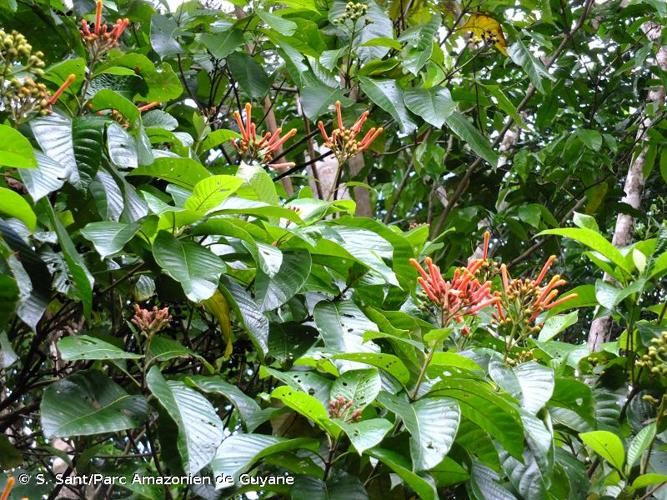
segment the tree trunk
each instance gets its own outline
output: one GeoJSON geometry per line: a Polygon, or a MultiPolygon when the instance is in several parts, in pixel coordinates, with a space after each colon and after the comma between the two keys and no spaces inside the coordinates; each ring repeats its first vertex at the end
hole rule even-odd
{"type": "MultiPolygon", "coordinates": [[[[646,161],[646,155],[648,151],[648,146],[646,142],[647,132],[652,125],[652,120],[646,117],[639,126],[636,137],[641,149],[639,154],[631,161],[625,181],[624,188],[624,195],[621,201],[636,210],[640,209],[645,182],[643,173],[646,161]]],[[[603,343],[609,341],[613,321],[611,316],[607,315],[595,319],[592,323],[589,331],[587,344],[591,352],[598,351],[603,343]]],[[[630,214],[622,213],[618,214],[612,242],[616,247],[625,247],[632,243],[634,231],[634,219],[630,214]]],[[[648,92],[646,101],[647,107],[664,105],[665,99],[665,87],[658,87],[648,92]]],[[[656,23],[650,22],[644,24],[642,28],[649,39],[656,43],[660,43],[663,29],[656,23]]],[[[662,46],[658,51],[656,59],[659,66],[663,71],[667,71],[667,46],[662,46]]],[[[606,273],[603,278],[606,282],[613,281],[606,273]]]]}

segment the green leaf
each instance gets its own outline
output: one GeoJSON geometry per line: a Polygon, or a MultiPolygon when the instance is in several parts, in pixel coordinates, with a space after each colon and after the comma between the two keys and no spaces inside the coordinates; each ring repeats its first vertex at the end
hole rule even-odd
{"type": "Polygon", "coordinates": [[[648,473],[639,476],[634,480],[631,486],[633,490],[644,488],[651,486],[667,483],[667,475],[658,473],[648,473]]]}
{"type": "Polygon", "coordinates": [[[98,116],[76,117],[72,123],[72,135],[74,155],[82,185],[87,186],[94,179],[97,172],[101,165],[102,160],[103,138],[104,127],[105,123],[104,119],[98,116]]]}
{"type": "Polygon", "coordinates": [[[178,25],[173,17],[169,17],[159,14],[154,14],[151,19],[150,28],[150,36],[151,44],[156,53],[163,59],[174,56],[183,52],[182,48],[176,39],[176,33],[178,29],[178,25]]]}
{"type": "Polygon", "coordinates": [[[166,231],[160,231],[153,244],[153,254],[156,261],[166,274],[181,284],[187,297],[194,302],[199,302],[211,297],[217,289],[220,275],[225,271],[226,267],[221,259],[206,248],[194,242],[178,240],[166,231]]]}
{"type": "Polygon", "coordinates": [[[586,147],[594,151],[599,151],[601,147],[603,142],[603,138],[601,134],[596,130],[577,128],[576,133],[577,137],[581,140],[586,147]]]}
{"type": "Polygon", "coordinates": [[[242,162],[235,175],[240,179],[246,183],[239,191],[239,196],[248,199],[256,200],[278,206],[280,203],[280,199],[277,193],[273,180],[264,168],[256,164],[249,164],[242,162]]]}
{"type": "Polygon", "coordinates": [[[542,342],[546,342],[552,339],[561,332],[573,325],[578,321],[578,311],[574,311],[568,314],[552,316],[546,320],[538,336],[538,341],[542,342]]]}
{"type": "Polygon", "coordinates": [[[206,137],[199,147],[199,151],[207,151],[217,147],[234,139],[242,137],[237,132],[230,130],[224,129],[220,129],[210,132],[206,137]]]}
{"type": "Polygon", "coordinates": [[[153,366],[148,373],[146,380],[148,388],[178,427],[177,446],[185,472],[193,475],[211,463],[223,438],[223,425],[214,408],[208,400],[182,382],[165,380],[157,367],[153,366]]]}
{"type": "Polygon", "coordinates": [[[504,452],[500,452],[502,469],[509,478],[511,483],[524,500],[542,500],[546,497],[547,483],[538,463],[534,455],[529,450],[525,450],[522,462],[504,452]]]}
{"type": "Polygon", "coordinates": [[[94,278],[88,270],[82,258],[78,253],[68,233],[56,215],[49,201],[45,198],[40,202],[47,213],[51,223],[60,243],[67,267],[75,285],[76,293],[83,305],[84,315],[89,318],[92,311],[92,294],[94,282],[94,278]]]}
{"type": "Polygon", "coordinates": [[[140,119],[140,113],[136,105],[131,101],[125,97],[109,89],[102,89],[97,92],[89,102],[92,111],[109,110],[115,110],[119,112],[129,121],[130,125],[135,126],[136,122],[140,119]]]}
{"type": "Polygon", "coordinates": [[[124,351],[114,345],[97,338],[86,335],[75,335],[62,338],[57,345],[63,360],[68,361],[93,360],[137,359],[143,358],[142,355],[130,353],[124,351]]]}
{"type": "Polygon", "coordinates": [[[222,282],[224,286],[221,290],[226,296],[235,312],[237,320],[239,320],[250,336],[253,343],[257,349],[261,359],[268,351],[269,323],[265,315],[248,292],[236,282],[224,276],[223,275],[222,282]]]}
{"type": "Polygon", "coordinates": [[[257,301],[262,311],[268,311],[273,310],[283,305],[299,292],[309,276],[311,268],[311,257],[308,252],[299,250],[290,250],[284,252],[282,262],[278,272],[272,278],[260,271],[257,273],[256,284],[257,301]]]}
{"type": "Polygon", "coordinates": [[[385,419],[381,418],[376,418],[372,419],[357,422],[348,422],[338,419],[334,419],[334,423],[339,426],[348,437],[359,455],[365,451],[376,446],[382,441],[384,437],[393,427],[392,423],[385,419]]]}
{"type": "Polygon", "coordinates": [[[625,454],[623,443],[619,437],[615,434],[607,431],[591,431],[593,432],[580,433],[579,436],[583,443],[595,451],[611,465],[619,471],[622,471],[625,454]]]}
{"type": "Polygon", "coordinates": [[[632,272],[619,250],[596,231],[586,228],[556,228],[558,229],[544,230],[536,236],[551,235],[561,236],[575,240],[583,244],[597,252],[622,269],[630,273],[632,272]]]}
{"type": "Polygon", "coordinates": [[[467,143],[476,154],[495,168],[498,163],[498,155],[493,149],[487,138],[483,136],[481,132],[461,113],[455,111],[445,118],[445,122],[450,129],[459,137],[467,143]]]}
{"type": "Polygon", "coordinates": [[[0,437],[0,468],[7,470],[18,467],[24,462],[22,454],[13,446],[6,435],[2,434],[0,437]]]}
{"type": "Polygon", "coordinates": [[[518,411],[505,399],[494,391],[490,385],[484,382],[465,378],[447,377],[434,385],[428,395],[435,397],[447,397],[455,399],[459,403],[462,416],[474,422],[500,443],[513,457],[521,458],[523,450],[523,428],[518,411]]]}
{"type": "Polygon", "coordinates": [[[75,184],[79,183],[79,176],[74,151],[72,135],[72,123],[70,118],[57,113],[53,113],[48,116],[30,120],[30,126],[35,139],[44,153],[51,159],[58,163],[66,173],[66,178],[71,182],[75,184]]]}
{"type": "Polygon", "coordinates": [[[410,374],[404,363],[396,356],[391,354],[370,352],[371,353],[342,353],[334,355],[332,359],[339,359],[363,363],[384,370],[398,380],[403,385],[407,384],[410,378],[410,374]]]}
{"type": "Polygon", "coordinates": [[[259,9],[255,11],[260,19],[270,27],[279,33],[285,36],[292,36],[297,29],[297,24],[294,22],[264,10],[259,9]]]}
{"type": "Polygon", "coordinates": [[[408,460],[400,454],[391,450],[379,448],[373,448],[365,453],[379,460],[386,465],[392,470],[412,488],[422,500],[437,500],[438,494],[433,479],[429,476],[421,476],[411,470],[411,466],[408,460]]]}
{"type": "Polygon", "coordinates": [[[192,194],[185,202],[184,208],[204,214],[218,206],[223,201],[237,191],[243,183],[243,180],[233,176],[227,175],[215,175],[203,179],[195,184],[192,194]]]}
{"type": "Polygon", "coordinates": [[[26,200],[20,195],[11,189],[0,187],[0,213],[20,220],[32,231],[34,231],[36,227],[36,215],[26,200]]]}
{"type": "Polygon", "coordinates": [[[80,372],[51,384],[45,389],[40,406],[41,423],[46,438],[61,437],[84,436],[116,432],[138,427],[146,420],[148,413],[148,405],[143,397],[129,395],[117,384],[97,370],[80,372]]]}
{"type": "Polygon", "coordinates": [[[363,342],[363,336],[368,331],[378,331],[377,326],[367,318],[359,308],[351,301],[339,301],[335,302],[321,301],[315,307],[313,312],[314,320],[326,347],[335,353],[366,352],[374,352],[380,349],[371,342],[363,342]]]}
{"type": "Polygon", "coordinates": [[[200,40],[203,45],[208,49],[215,58],[220,59],[224,59],[243,44],[243,31],[233,28],[220,33],[208,33],[201,35],[200,40]]]}
{"type": "Polygon", "coordinates": [[[445,88],[434,87],[429,89],[417,88],[404,91],[404,100],[408,109],[428,123],[437,128],[441,128],[445,122],[446,118],[456,110],[456,104],[452,99],[449,90],[445,88]]]}
{"type": "Polygon", "coordinates": [[[236,479],[243,473],[249,470],[254,463],[263,458],[281,452],[299,449],[308,449],[314,451],[319,448],[319,442],[313,439],[303,438],[290,439],[262,434],[235,434],[225,439],[218,449],[214,459],[210,465],[214,475],[229,475],[236,479]]]}
{"type": "Polygon", "coordinates": [[[96,250],[103,259],[121,251],[127,242],[130,241],[139,229],[139,224],[135,223],[101,222],[93,222],[88,224],[81,230],[81,234],[87,239],[92,242],[96,250]]]}
{"type": "Polygon", "coordinates": [[[137,168],[139,164],[138,152],[134,138],[122,127],[116,123],[111,123],[107,129],[107,147],[110,158],[113,164],[119,168],[124,169],[137,168]]]}
{"type": "Polygon", "coordinates": [[[553,370],[533,361],[520,364],[513,368],[508,368],[502,362],[493,360],[489,365],[489,374],[496,383],[521,403],[522,408],[534,415],[547,403],[553,394],[555,383],[553,370]]]}
{"type": "Polygon", "coordinates": [[[239,84],[239,88],[251,98],[263,98],[270,89],[271,81],[262,68],[256,61],[245,53],[236,52],[227,56],[227,65],[234,78],[239,84]]]}
{"type": "Polygon", "coordinates": [[[556,377],[555,382],[554,392],[548,406],[554,406],[566,409],[576,414],[585,422],[589,425],[595,426],[594,407],[592,393],[590,387],[584,383],[574,379],[562,377],[556,377]]]}
{"type": "Polygon", "coordinates": [[[402,133],[408,134],[415,130],[416,126],[412,121],[404,104],[403,93],[394,80],[376,80],[366,77],[360,77],[359,81],[362,90],[369,98],[373,102],[386,112],[390,114],[400,127],[402,133]]]}
{"type": "Polygon", "coordinates": [[[40,152],[35,152],[35,156],[37,160],[37,169],[22,169],[18,171],[21,180],[35,203],[41,198],[61,188],[68,177],[68,169],[63,165],[40,152]]]}
{"type": "Polygon", "coordinates": [[[632,440],[627,450],[626,467],[626,475],[629,475],[634,466],[641,458],[645,451],[647,451],[652,444],[656,435],[657,430],[656,423],[652,422],[639,431],[632,440]]]}
{"type": "Polygon", "coordinates": [[[205,167],[198,162],[194,160],[186,158],[164,157],[162,158],[156,158],[152,164],[147,166],[141,166],[130,171],[127,175],[132,176],[146,176],[161,179],[166,181],[188,189],[192,189],[200,181],[211,175],[205,167]]]}
{"type": "MultiPolygon", "coordinates": [[[[6,369],[17,361],[18,357],[12,347],[7,336],[6,332],[2,331],[0,334],[0,369],[6,369]]],[[[12,280],[7,276],[0,277],[0,282],[4,287],[7,283],[7,280],[12,280]]],[[[9,286],[1,291],[3,300],[7,296],[5,295],[9,290],[9,286]]],[[[19,293],[16,288],[12,292],[19,293]]],[[[14,282],[14,288],[16,285],[14,282]]]]}
{"type": "Polygon", "coordinates": [[[514,495],[500,484],[500,479],[497,473],[492,469],[486,465],[474,459],[471,469],[471,478],[467,485],[471,498],[483,500],[489,499],[498,500],[517,500],[514,495]]]}
{"type": "Polygon", "coordinates": [[[423,398],[411,403],[404,398],[390,394],[382,391],[379,398],[379,402],[388,409],[400,417],[411,436],[410,441],[410,452],[413,464],[413,470],[419,471],[432,469],[442,461],[449,451],[454,441],[461,417],[461,412],[456,401],[448,398],[423,398]]]}
{"type": "Polygon", "coordinates": [[[227,399],[234,405],[242,419],[248,432],[251,432],[268,419],[274,412],[276,408],[268,408],[263,410],[256,401],[248,396],[237,386],[229,383],[220,376],[213,376],[209,377],[196,375],[185,378],[185,382],[201,391],[211,394],[216,394],[221,395],[227,399]]]}
{"type": "Polygon", "coordinates": [[[281,371],[265,366],[261,366],[259,374],[262,379],[270,376],[296,390],[301,391],[315,398],[325,407],[329,404],[331,388],[332,383],[330,379],[314,371],[281,371]]]}
{"type": "Polygon", "coordinates": [[[340,397],[352,402],[350,409],[351,412],[358,409],[362,410],[374,401],[382,387],[382,381],[376,369],[363,369],[361,370],[350,370],[345,372],[333,383],[330,393],[330,399],[334,400],[340,397]]]}
{"type": "Polygon", "coordinates": [[[17,168],[35,168],[37,164],[32,146],[27,138],[10,126],[0,124],[0,165],[17,168]]]}
{"type": "Polygon", "coordinates": [[[340,429],[330,418],[328,412],[320,400],[304,392],[296,390],[288,386],[280,386],[272,391],[271,397],[281,401],[287,406],[312,421],[324,430],[336,438],[340,433],[340,429]]]}
{"type": "Polygon", "coordinates": [[[149,363],[166,361],[177,358],[196,358],[207,368],[210,373],[214,373],[215,369],[200,355],[188,348],[184,346],[179,342],[170,338],[159,335],[151,337],[150,342],[147,347],[146,357],[149,363]]]}
{"type": "Polygon", "coordinates": [[[554,80],[554,77],[550,75],[544,67],[532,54],[519,38],[518,36],[515,42],[508,49],[508,54],[514,63],[522,67],[533,85],[540,93],[544,94],[545,90],[543,82],[544,78],[554,80]]]}

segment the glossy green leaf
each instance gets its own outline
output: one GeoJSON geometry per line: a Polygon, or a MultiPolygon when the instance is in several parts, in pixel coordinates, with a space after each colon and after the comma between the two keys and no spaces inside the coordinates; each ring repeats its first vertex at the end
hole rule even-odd
{"type": "Polygon", "coordinates": [[[146,379],[148,388],[178,427],[177,446],[182,462],[184,470],[189,474],[195,474],[211,463],[223,438],[223,424],[212,405],[202,395],[178,381],[166,381],[157,366],[153,366],[148,373],[146,379]]]}
{"type": "Polygon", "coordinates": [[[429,89],[409,89],[404,92],[404,101],[408,109],[428,123],[437,128],[441,128],[445,122],[446,118],[456,110],[456,104],[452,99],[448,89],[434,87],[429,89]]]}
{"type": "Polygon", "coordinates": [[[623,443],[617,435],[607,431],[591,431],[593,432],[581,433],[579,436],[583,443],[592,449],[619,471],[622,471],[625,458],[625,452],[623,443]]]}
{"type": "Polygon", "coordinates": [[[62,338],[57,345],[63,360],[68,361],[93,360],[139,359],[143,357],[142,355],[129,353],[109,343],[98,338],[85,335],[76,335],[62,338]]]}
{"type": "Polygon", "coordinates": [[[129,395],[117,384],[98,371],[92,370],[77,373],[50,385],[45,389],[40,406],[41,421],[44,433],[49,438],[58,437],[63,438],[75,436],[83,436],[117,432],[138,427],[144,423],[148,414],[148,405],[143,397],[129,395]]]}
{"type": "Polygon", "coordinates": [[[34,231],[36,227],[36,215],[26,200],[16,192],[8,188],[0,187],[0,214],[18,219],[24,223],[30,230],[34,231]]]}
{"type": "Polygon", "coordinates": [[[129,224],[113,222],[93,222],[88,224],[81,230],[81,234],[87,239],[92,242],[96,250],[102,258],[112,255],[121,251],[127,242],[130,241],[139,229],[139,224],[129,224]]]}
{"type": "Polygon", "coordinates": [[[498,161],[498,154],[492,148],[490,143],[487,138],[483,136],[481,132],[461,113],[455,111],[445,117],[445,124],[460,138],[468,144],[474,153],[494,167],[497,167],[498,161]]]}
{"type": "Polygon", "coordinates": [[[153,244],[153,254],[156,261],[163,271],[175,280],[180,283],[185,293],[190,300],[197,302],[210,298],[216,292],[220,276],[225,269],[223,261],[209,250],[191,241],[180,241],[165,231],[160,231],[153,244]]]}

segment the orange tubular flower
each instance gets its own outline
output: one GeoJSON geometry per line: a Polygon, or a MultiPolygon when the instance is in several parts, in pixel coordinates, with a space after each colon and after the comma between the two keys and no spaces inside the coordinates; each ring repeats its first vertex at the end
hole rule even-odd
{"type": "Polygon", "coordinates": [[[5,486],[1,494],[0,495],[0,500],[8,500],[10,493],[14,486],[16,481],[14,477],[12,476],[8,476],[5,486]]]}
{"type": "Polygon", "coordinates": [[[544,311],[551,309],[577,297],[577,293],[555,300],[559,293],[558,288],[568,283],[558,275],[553,276],[543,287],[542,284],[556,257],[551,255],[543,266],[537,278],[533,279],[510,278],[506,267],[504,263],[500,268],[503,287],[503,291],[495,293],[500,300],[496,303],[497,312],[493,318],[502,326],[506,324],[518,324],[527,328],[531,331],[537,331],[540,326],[533,324],[539,315],[544,311]]]}
{"type": "Polygon", "coordinates": [[[470,316],[475,314],[486,307],[496,304],[500,299],[491,294],[491,282],[480,283],[475,277],[480,265],[480,260],[473,262],[466,267],[455,270],[453,278],[448,281],[443,279],[439,269],[428,256],[425,261],[428,272],[414,259],[410,259],[410,263],[420,274],[418,281],[430,301],[439,306],[443,313],[443,326],[452,320],[460,324],[466,316],[470,316]]]}
{"type": "Polygon", "coordinates": [[[369,112],[365,111],[354,124],[350,129],[346,128],[343,122],[341,105],[340,101],[336,101],[335,105],[336,109],[337,123],[338,127],[334,128],[330,136],[327,132],[322,121],[318,121],[318,127],[324,141],[324,145],[332,151],[340,163],[367,149],[372,143],[383,131],[382,127],[370,129],[359,142],[356,137],[360,132],[363,125],[368,118],[369,112]]]}
{"type": "Polygon", "coordinates": [[[294,162],[278,163],[269,163],[274,159],[274,155],[280,151],[283,144],[297,133],[297,129],[294,128],[281,137],[282,129],[278,128],[272,133],[267,131],[263,136],[258,137],[256,131],[256,125],[252,120],[252,107],[250,103],[246,103],[245,108],[246,119],[244,123],[239,112],[235,111],[233,115],[235,119],[242,137],[231,142],[237,150],[251,160],[255,160],[274,168],[281,168],[294,166],[294,162]]]}
{"type": "Polygon", "coordinates": [[[154,108],[158,107],[162,103],[155,101],[152,102],[144,105],[137,109],[141,112],[145,112],[154,108]]]}
{"type": "Polygon", "coordinates": [[[70,74],[60,87],[56,91],[49,99],[47,102],[48,106],[51,106],[55,104],[66,89],[76,80],[76,76],[74,74],[70,74]]]}
{"type": "Polygon", "coordinates": [[[126,18],[117,20],[114,25],[110,27],[102,22],[102,18],[103,0],[97,0],[94,29],[91,31],[89,24],[84,18],[81,22],[81,27],[80,32],[84,42],[87,46],[92,58],[97,57],[118,45],[120,38],[125,30],[129,25],[129,19],[126,18]]]}

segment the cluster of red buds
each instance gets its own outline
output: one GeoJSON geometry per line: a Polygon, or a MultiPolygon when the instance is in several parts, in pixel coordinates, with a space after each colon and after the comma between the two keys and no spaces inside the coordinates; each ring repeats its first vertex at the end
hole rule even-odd
{"type": "Polygon", "coordinates": [[[347,400],[344,396],[340,395],[336,399],[329,401],[329,413],[331,417],[338,418],[342,420],[355,422],[361,420],[362,409],[357,409],[351,412],[350,411],[353,405],[353,400],[347,400]]]}
{"type": "Polygon", "coordinates": [[[235,119],[242,137],[239,139],[235,139],[232,143],[239,153],[251,161],[258,161],[273,168],[285,168],[294,166],[294,162],[274,163],[270,163],[274,158],[277,152],[279,152],[283,144],[297,133],[297,129],[292,129],[281,137],[282,129],[278,128],[273,133],[267,132],[259,138],[256,133],[256,125],[252,120],[252,107],[250,103],[246,103],[245,108],[245,125],[239,112],[235,111],[233,115],[235,119]]]}
{"type": "Polygon", "coordinates": [[[102,18],[103,0],[97,0],[96,7],[95,25],[92,31],[88,23],[84,18],[81,22],[81,27],[80,32],[84,42],[88,48],[90,54],[92,58],[98,57],[113,48],[117,46],[120,38],[130,22],[127,18],[117,20],[112,27],[102,23],[102,18]]]}
{"type": "Polygon", "coordinates": [[[153,306],[152,310],[141,308],[138,304],[134,304],[134,315],[131,320],[144,334],[150,337],[168,326],[172,318],[167,307],[159,309],[155,306],[153,306]]]}
{"type": "Polygon", "coordinates": [[[542,283],[556,258],[550,255],[536,279],[520,278],[510,279],[506,265],[501,265],[501,271],[503,290],[496,293],[497,298],[496,307],[497,311],[493,316],[501,328],[512,325],[519,325],[526,328],[531,333],[535,333],[542,326],[533,324],[542,312],[551,309],[577,297],[577,293],[555,300],[559,294],[558,288],[568,283],[558,275],[553,276],[543,287],[542,283]]]}
{"type": "MultiPolygon", "coordinates": [[[[494,304],[501,299],[491,294],[491,281],[480,283],[476,276],[485,259],[477,259],[469,263],[467,267],[457,268],[451,280],[443,279],[439,267],[434,265],[431,258],[427,257],[425,261],[428,272],[414,259],[410,259],[410,264],[417,269],[420,275],[418,281],[430,301],[440,307],[442,311],[443,327],[449,324],[452,320],[457,323],[463,322],[464,318],[475,314],[486,307],[494,304]]],[[[469,332],[464,327],[464,333],[469,332]]]]}
{"type": "Polygon", "coordinates": [[[338,161],[341,164],[358,153],[367,149],[372,143],[383,131],[382,127],[370,129],[360,141],[355,138],[360,132],[363,125],[368,118],[369,112],[365,111],[349,129],[345,127],[342,118],[341,102],[337,101],[335,103],[338,127],[333,130],[329,137],[322,121],[318,121],[318,127],[324,141],[324,145],[331,150],[338,161]]]}

